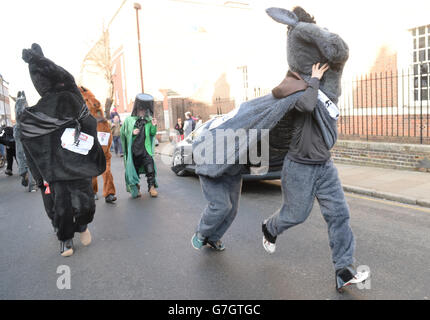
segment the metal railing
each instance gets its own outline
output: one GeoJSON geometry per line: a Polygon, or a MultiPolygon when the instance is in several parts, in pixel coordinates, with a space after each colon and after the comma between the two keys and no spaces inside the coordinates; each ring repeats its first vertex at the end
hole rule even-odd
{"type": "Polygon", "coordinates": [[[360,76],[348,81],[343,81],[342,87],[343,93],[338,102],[341,114],[338,124],[340,138],[347,139],[424,144],[430,144],[429,124],[430,108],[430,72],[429,63],[423,63],[405,71],[389,71],[381,73],[374,73],[360,76]]]}

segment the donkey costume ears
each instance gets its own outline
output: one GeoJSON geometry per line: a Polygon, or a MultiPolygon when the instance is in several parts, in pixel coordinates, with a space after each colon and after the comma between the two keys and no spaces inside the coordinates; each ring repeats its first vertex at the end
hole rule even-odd
{"type": "Polygon", "coordinates": [[[298,24],[299,20],[295,13],[291,11],[285,9],[273,7],[266,9],[266,13],[274,20],[279,23],[285,24],[289,26],[295,27],[298,24]]]}

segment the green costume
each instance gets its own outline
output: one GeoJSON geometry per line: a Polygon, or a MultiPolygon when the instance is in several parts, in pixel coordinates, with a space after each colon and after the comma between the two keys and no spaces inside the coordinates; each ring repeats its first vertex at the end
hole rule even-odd
{"type": "MultiPolygon", "coordinates": [[[[125,176],[127,191],[131,193],[133,198],[137,197],[139,191],[137,185],[141,184],[139,174],[146,174],[142,165],[140,168],[135,168],[133,160],[132,145],[137,136],[133,135],[133,130],[137,128],[136,123],[139,118],[138,116],[129,116],[124,122],[121,128],[121,138],[124,154],[125,176]]],[[[145,149],[152,158],[154,154],[155,136],[157,132],[157,127],[152,124],[152,117],[148,116],[144,118],[147,122],[144,127],[145,131],[145,149]]],[[[155,187],[158,187],[157,183],[155,181],[155,187]]],[[[156,173],[155,165],[154,161],[154,168],[156,173]]]]}

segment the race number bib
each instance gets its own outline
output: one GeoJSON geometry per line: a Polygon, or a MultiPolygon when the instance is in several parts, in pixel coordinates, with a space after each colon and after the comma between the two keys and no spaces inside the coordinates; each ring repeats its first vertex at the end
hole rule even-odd
{"type": "Polygon", "coordinates": [[[81,132],[78,140],[75,144],[75,128],[66,128],[61,138],[61,145],[63,148],[78,154],[87,155],[92,148],[94,143],[94,137],[85,133],[81,132]]]}
{"type": "Polygon", "coordinates": [[[111,133],[105,132],[97,132],[97,134],[98,140],[101,146],[107,146],[109,142],[110,134],[111,133]]]}
{"type": "Polygon", "coordinates": [[[320,90],[318,92],[318,98],[324,105],[329,113],[330,117],[336,120],[338,120],[340,113],[339,115],[339,110],[337,106],[320,90]]]}

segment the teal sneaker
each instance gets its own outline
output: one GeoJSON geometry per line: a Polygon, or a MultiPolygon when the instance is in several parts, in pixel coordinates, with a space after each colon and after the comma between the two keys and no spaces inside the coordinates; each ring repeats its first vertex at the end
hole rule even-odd
{"type": "Polygon", "coordinates": [[[207,241],[207,245],[213,249],[213,250],[218,251],[223,251],[225,250],[225,246],[223,242],[220,240],[216,241],[216,242],[208,240],[207,241]]]}
{"type": "Polygon", "coordinates": [[[198,233],[195,233],[192,238],[191,241],[191,243],[194,249],[199,250],[206,244],[204,239],[200,239],[197,234],[198,233]]]}

